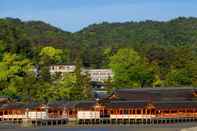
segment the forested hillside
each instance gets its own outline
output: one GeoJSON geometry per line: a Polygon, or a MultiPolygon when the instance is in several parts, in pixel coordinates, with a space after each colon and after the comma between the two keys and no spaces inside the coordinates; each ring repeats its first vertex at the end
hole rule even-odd
{"type": "Polygon", "coordinates": [[[11,50],[18,44],[21,46],[31,46],[35,47],[52,46],[58,48],[68,48],[70,51],[71,58],[75,57],[75,53],[80,47],[80,52],[82,56],[84,66],[91,67],[96,67],[100,68],[107,65],[107,61],[103,57],[106,48],[115,51],[120,48],[125,47],[133,48],[138,51],[143,55],[146,54],[149,49],[157,47],[162,48],[180,48],[184,47],[191,48],[196,54],[197,42],[197,18],[184,18],[181,17],[167,22],[148,21],[140,22],[112,23],[105,22],[100,24],[94,24],[87,27],[78,32],[74,33],[66,32],[62,30],[40,21],[35,21],[23,22],[19,19],[14,19],[10,18],[4,19],[0,19],[0,39],[7,43],[7,49],[11,50]],[[31,44],[25,44],[25,42],[19,42],[25,39],[25,40],[31,44]]]}
{"type": "Polygon", "coordinates": [[[92,68],[112,68],[115,74],[113,81],[108,82],[115,88],[123,87],[170,86],[197,86],[197,18],[187,18],[181,17],[176,19],[165,22],[150,21],[118,23],[110,23],[104,22],[100,24],[93,24],[75,33],[67,32],[46,23],[39,21],[31,21],[25,22],[18,19],[8,18],[0,19],[0,87],[2,95],[14,96],[29,95],[38,100],[44,100],[51,96],[56,97],[51,99],[75,99],[79,98],[85,94],[90,90],[87,78],[77,81],[82,78],[77,73],[67,77],[63,80],[57,77],[53,78],[49,77],[48,71],[47,67],[51,64],[77,64],[81,67],[92,68]],[[33,75],[31,69],[35,67],[39,67],[39,72],[38,76],[33,75]],[[75,87],[80,87],[83,93],[78,89],[75,87]],[[41,92],[47,96],[40,96],[41,92]],[[33,84],[35,87],[28,88],[33,84]],[[50,95],[56,93],[58,95],[50,95]],[[39,87],[39,92],[36,92],[39,87]],[[30,83],[35,82],[36,84],[30,83]]]}

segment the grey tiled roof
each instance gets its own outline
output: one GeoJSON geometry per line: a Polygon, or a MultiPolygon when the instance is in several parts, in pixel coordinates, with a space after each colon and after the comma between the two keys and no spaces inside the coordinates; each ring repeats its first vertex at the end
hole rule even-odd
{"type": "Polygon", "coordinates": [[[20,102],[16,102],[18,103],[10,103],[2,104],[0,107],[0,109],[33,109],[39,106],[41,104],[35,103],[31,103],[27,104],[20,102]]]}
{"type": "Polygon", "coordinates": [[[188,87],[189,88],[183,87],[179,88],[150,88],[132,89],[121,89],[115,90],[113,94],[111,95],[115,95],[119,100],[141,100],[158,101],[164,101],[185,100],[192,100],[196,99],[197,101],[197,97],[194,96],[193,93],[197,93],[197,89],[188,87]]]}

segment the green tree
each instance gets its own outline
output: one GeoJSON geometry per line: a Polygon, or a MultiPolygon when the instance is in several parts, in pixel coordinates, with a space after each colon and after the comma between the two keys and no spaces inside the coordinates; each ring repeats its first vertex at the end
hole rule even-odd
{"type": "Polygon", "coordinates": [[[0,42],[0,62],[2,59],[5,48],[5,44],[1,39],[0,42]]]}
{"type": "Polygon", "coordinates": [[[15,81],[16,88],[17,86],[16,92],[17,90],[17,95],[21,96],[21,98],[22,100],[27,102],[36,101],[36,97],[37,91],[40,89],[37,86],[38,81],[37,81],[33,72],[26,74],[25,77],[22,77],[17,80],[13,80],[15,81]]]}
{"type": "Polygon", "coordinates": [[[73,99],[71,97],[71,92],[72,94],[71,90],[74,88],[78,88],[75,86],[77,86],[76,75],[73,73],[66,73],[68,74],[64,74],[63,79],[61,77],[57,82],[57,86],[55,87],[58,87],[58,94],[57,94],[60,98],[58,99],[64,99],[69,100],[73,99]]]}
{"type": "Polygon", "coordinates": [[[81,60],[79,55],[77,55],[75,62],[75,64],[76,68],[74,72],[75,72],[76,76],[77,86],[78,88],[82,88],[82,76],[81,71],[82,73],[81,66],[81,60]]]}
{"type": "Polygon", "coordinates": [[[39,54],[41,58],[40,62],[42,63],[40,64],[44,64],[49,65],[55,63],[60,63],[62,58],[63,52],[61,49],[56,49],[52,47],[45,47],[41,49],[40,54],[39,54]]]}
{"type": "Polygon", "coordinates": [[[91,99],[93,97],[92,94],[92,88],[90,75],[87,73],[83,75],[82,74],[82,79],[83,91],[83,95],[85,99],[91,99]]]}
{"type": "MultiPolygon", "coordinates": [[[[19,83],[24,83],[24,77],[25,79],[27,75],[31,73],[32,75],[33,70],[33,66],[30,60],[18,55],[9,53],[4,53],[3,59],[1,63],[0,61],[0,68],[1,66],[0,73],[0,85],[2,86],[1,91],[6,95],[16,96],[20,94],[19,93],[17,90],[19,88],[21,88],[21,84],[19,83]]],[[[26,89],[25,87],[24,90],[26,89]]]]}
{"type": "Polygon", "coordinates": [[[149,80],[150,82],[151,74],[150,72],[147,68],[146,70],[146,65],[144,64],[144,60],[140,57],[138,53],[132,49],[129,49],[125,48],[123,49],[119,49],[117,53],[111,57],[110,65],[109,65],[112,69],[115,75],[114,76],[116,86],[123,87],[143,87],[149,80]]]}
{"type": "Polygon", "coordinates": [[[105,82],[104,80],[104,85],[105,85],[107,89],[107,93],[109,94],[113,93],[113,83],[112,78],[108,78],[105,82]]]}
{"type": "Polygon", "coordinates": [[[166,85],[169,86],[190,86],[192,83],[191,73],[190,75],[187,70],[183,69],[173,69],[167,74],[166,81],[166,85]]]}

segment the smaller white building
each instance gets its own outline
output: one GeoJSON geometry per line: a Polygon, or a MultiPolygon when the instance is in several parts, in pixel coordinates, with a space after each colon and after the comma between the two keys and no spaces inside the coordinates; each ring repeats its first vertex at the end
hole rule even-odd
{"type": "MultiPolygon", "coordinates": [[[[96,82],[103,82],[113,78],[113,74],[111,69],[82,69],[81,72],[82,74],[87,73],[90,75],[91,81],[96,82]]],[[[68,73],[73,73],[75,71],[76,67],[75,65],[51,65],[49,68],[50,74],[61,73],[61,74],[68,73]]]]}
{"type": "Polygon", "coordinates": [[[113,74],[111,69],[86,69],[82,72],[85,72],[89,74],[91,79],[91,81],[99,82],[103,82],[113,78],[113,74]]]}
{"type": "Polygon", "coordinates": [[[71,73],[75,71],[76,67],[75,65],[54,65],[50,66],[50,69],[49,70],[51,74],[60,73],[71,73]]]}

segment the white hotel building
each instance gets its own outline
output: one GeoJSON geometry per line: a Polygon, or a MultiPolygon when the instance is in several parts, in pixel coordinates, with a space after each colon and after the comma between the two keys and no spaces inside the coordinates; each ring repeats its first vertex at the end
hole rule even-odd
{"type": "MultiPolygon", "coordinates": [[[[112,79],[113,77],[113,73],[111,69],[82,69],[82,73],[88,73],[90,75],[91,81],[99,82],[103,82],[109,79],[112,79]]],[[[50,65],[50,70],[49,70],[51,74],[60,73],[71,73],[75,71],[76,67],[75,65],[52,65],[51,67],[50,65]]]]}
{"type": "Polygon", "coordinates": [[[75,71],[76,67],[75,65],[53,65],[51,66],[50,67],[49,71],[51,74],[60,73],[71,73],[75,71]]]}
{"type": "Polygon", "coordinates": [[[112,79],[113,77],[113,73],[111,69],[85,69],[84,72],[88,73],[90,75],[91,81],[99,82],[103,82],[109,80],[107,79],[112,79]]]}

